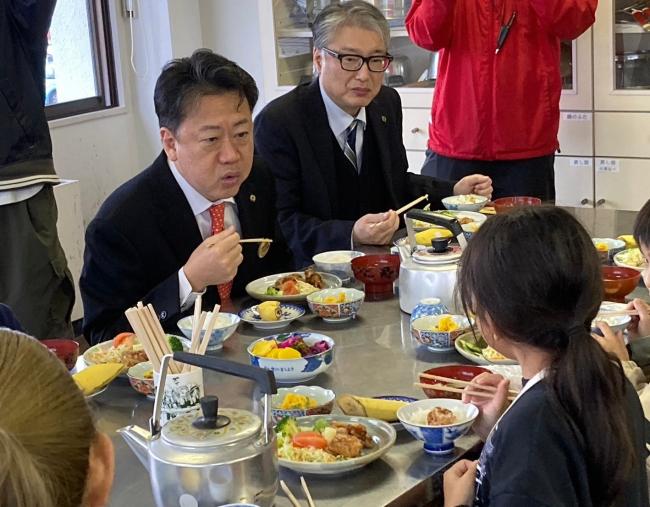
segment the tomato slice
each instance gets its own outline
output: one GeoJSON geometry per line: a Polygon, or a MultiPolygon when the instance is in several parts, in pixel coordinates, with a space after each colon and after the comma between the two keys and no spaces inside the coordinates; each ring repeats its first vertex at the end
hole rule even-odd
{"type": "Polygon", "coordinates": [[[295,295],[299,294],[299,290],[296,283],[292,280],[288,280],[282,284],[282,289],[283,295],[295,295]]]}
{"type": "Polygon", "coordinates": [[[126,343],[130,345],[134,343],[135,336],[134,333],[126,332],[122,332],[124,333],[120,333],[113,338],[112,343],[114,347],[118,347],[126,343]]]}
{"type": "Polygon", "coordinates": [[[292,440],[292,444],[296,447],[301,448],[311,447],[319,449],[325,449],[327,446],[327,441],[320,433],[316,432],[300,432],[293,436],[292,440]]]}

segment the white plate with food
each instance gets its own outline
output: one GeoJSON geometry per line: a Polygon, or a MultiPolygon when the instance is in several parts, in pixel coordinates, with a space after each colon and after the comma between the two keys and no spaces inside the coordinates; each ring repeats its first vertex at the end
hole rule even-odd
{"type": "Polygon", "coordinates": [[[247,284],[245,290],[251,297],[263,301],[300,302],[306,301],[307,295],[325,288],[337,288],[342,286],[342,282],[340,278],[330,273],[318,272],[309,269],[303,272],[297,271],[266,276],[253,281],[247,284]]]}
{"type": "Polygon", "coordinates": [[[389,423],[375,419],[342,415],[338,415],[310,416],[295,418],[285,418],[276,425],[279,464],[296,472],[323,475],[341,474],[361,468],[384,455],[396,441],[396,431],[389,423]]]}
{"type": "Polygon", "coordinates": [[[647,266],[644,258],[639,248],[633,248],[621,251],[614,255],[613,259],[614,263],[618,266],[631,268],[642,272],[647,266]]]}
{"type": "Polygon", "coordinates": [[[457,352],[467,359],[479,365],[514,365],[518,364],[516,360],[510,359],[504,356],[488,345],[480,334],[476,332],[476,339],[471,331],[457,337],[454,342],[454,346],[457,352]]]}
{"type": "Polygon", "coordinates": [[[149,360],[142,345],[135,334],[125,332],[117,335],[113,340],[97,344],[87,349],[84,353],[82,357],[87,366],[96,364],[113,363],[121,363],[125,366],[125,370],[120,376],[126,377],[126,370],[132,366],[149,360]]]}

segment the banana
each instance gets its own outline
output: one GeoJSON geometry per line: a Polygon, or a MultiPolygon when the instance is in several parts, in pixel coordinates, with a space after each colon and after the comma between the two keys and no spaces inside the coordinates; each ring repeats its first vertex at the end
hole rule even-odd
{"type": "Polygon", "coordinates": [[[362,397],[345,394],[337,397],[337,403],[344,414],[364,417],[368,417],[382,420],[390,422],[397,420],[397,410],[408,403],[405,402],[362,397]]]}

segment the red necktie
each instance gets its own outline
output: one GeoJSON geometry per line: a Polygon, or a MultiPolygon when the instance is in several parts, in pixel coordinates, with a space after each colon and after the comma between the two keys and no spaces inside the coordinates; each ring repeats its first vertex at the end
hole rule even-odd
{"type": "MultiPolygon", "coordinates": [[[[212,205],[209,209],[211,218],[212,232],[213,235],[223,231],[224,229],[224,221],[225,203],[219,203],[221,204],[212,205]]],[[[232,279],[231,281],[217,285],[218,293],[222,304],[227,300],[229,300],[233,284],[232,279]]]]}

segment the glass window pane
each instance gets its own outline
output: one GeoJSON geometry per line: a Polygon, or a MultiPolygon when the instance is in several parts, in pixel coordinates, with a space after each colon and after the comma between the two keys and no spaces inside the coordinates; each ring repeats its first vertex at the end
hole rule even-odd
{"type": "Polygon", "coordinates": [[[46,105],[68,102],[98,96],[98,90],[95,70],[89,11],[87,0],[62,0],[57,2],[48,36],[48,47],[46,65],[46,105]]]}
{"type": "Polygon", "coordinates": [[[616,89],[650,89],[650,0],[616,0],[614,4],[615,60],[616,84],[616,89]]]}

